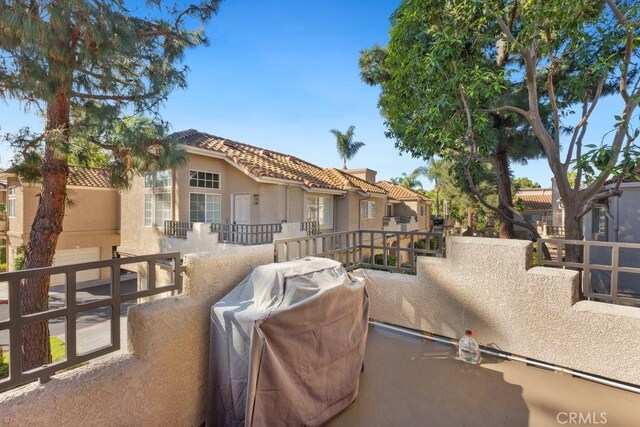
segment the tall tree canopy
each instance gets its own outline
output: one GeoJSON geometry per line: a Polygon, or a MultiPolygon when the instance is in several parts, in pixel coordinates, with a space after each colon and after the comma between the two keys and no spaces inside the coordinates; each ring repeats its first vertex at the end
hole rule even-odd
{"type": "MultiPolygon", "coordinates": [[[[26,269],[51,265],[58,237],[61,232],[67,194],[66,189],[70,158],[83,162],[82,146],[98,148],[109,155],[113,185],[125,186],[133,172],[168,166],[182,157],[173,142],[164,138],[165,125],[158,116],[158,108],[173,89],[186,87],[187,67],[181,64],[186,49],[207,43],[202,24],[209,20],[218,9],[219,0],[204,0],[195,3],[152,0],[131,9],[124,1],[80,0],[30,1],[0,2],[0,97],[18,101],[41,115],[44,122],[44,131],[38,134],[26,128],[9,138],[18,152],[17,171],[31,179],[40,178],[42,185],[39,202],[26,247],[26,269]],[[142,114],[152,117],[152,122],[125,117],[142,114]]],[[[50,361],[47,323],[39,322],[25,326],[23,345],[23,369],[30,369],[50,361]]],[[[26,314],[47,309],[49,278],[25,280],[22,284],[21,311],[26,314]]]]}
{"type": "Polygon", "coordinates": [[[390,181],[395,184],[398,184],[410,189],[414,190],[418,188],[422,189],[423,187],[422,183],[419,178],[422,176],[426,176],[427,168],[423,166],[415,169],[409,174],[403,172],[400,177],[392,178],[390,181]]]}
{"type": "MultiPolygon", "coordinates": [[[[389,137],[396,138],[399,149],[427,158],[446,152],[464,159],[464,172],[472,188],[471,165],[489,158],[497,147],[495,116],[512,119],[511,131],[524,131],[533,136],[541,145],[557,184],[565,207],[567,237],[582,239],[581,218],[600,197],[603,184],[612,173],[619,175],[631,174],[637,164],[637,117],[633,115],[640,95],[640,64],[637,60],[639,51],[640,4],[631,0],[583,0],[568,2],[501,0],[490,1],[456,0],[445,2],[434,0],[405,0],[392,17],[391,38],[383,61],[362,78],[383,78],[380,106],[387,120],[389,137]],[[588,146],[584,140],[590,117],[600,98],[608,93],[619,96],[623,104],[621,111],[611,117],[615,123],[610,145],[588,146]],[[578,187],[585,173],[594,178],[586,188],[578,187]],[[566,150],[561,158],[560,137],[567,133],[566,150]],[[569,182],[569,168],[575,168],[578,178],[569,182]],[[578,119],[572,123],[566,118],[575,113],[578,119]]],[[[365,64],[374,62],[381,53],[371,52],[361,59],[365,64]]]]}
{"type": "MultiPolygon", "coordinates": [[[[469,161],[468,150],[464,141],[460,140],[455,144],[440,140],[430,140],[426,137],[425,120],[415,115],[415,110],[429,106],[431,100],[423,98],[430,80],[416,75],[414,70],[405,64],[417,64],[430,55],[428,37],[411,37],[406,35],[419,30],[425,17],[423,13],[395,14],[391,33],[392,37],[388,47],[384,48],[377,45],[361,53],[360,59],[361,77],[367,84],[381,84],[383,89],[380,106],[383,113],[388,120],[389,128],[388,136],[397,138],[399,149],[427,158],[437,155],[463,164],[469,161]],[[421,154],[410,148],[414,143],[422,148],[427,150],[421,154]],[[412,117],[410,122],[405,121],[407,117],[412,117]]],[[[490,118],[490,132],[486,134],[488,150],[483,160],[489,164],[489,169],[495,176],[497,203],[491,204],[482,195],[477,183],[465,184],[466,190],[485,205],[500,213],[500,238],[515,238],[513,221],[535,229],[522,218],[518,221],[514,220],[513,202],[510,189],[511,162],[522,163],[542,155],[542,150],[525,121],[513,115],[493,113],[490,118]]],[[[487,57],[487,65],[499,70],[509,65],[508,55],[495,49],[494,58],[487,57]]],[[[517,88],[506,88],[493,96],[506,97],[521,104],[526,100],[517,88]]],[[[468,45],[467,50],[460,55],[461,62],[473,55],[475,47],[468,45]]],[[[465,179],[465,168],[453,168],[465,179]]],[[[448,120],[443,114],[441,120],[448,120]]]]}
{"type": "Polygon", "coordinates": [[[357,153],[365,144],[359,141],[353,141],[355,130],[355,126],[351,125],[344,133],[336,129],[329,130],[336,137],[336,147],[340,157],[343,161],[343,169],[347,168],[346,162],[354,157],[357,153]]]}

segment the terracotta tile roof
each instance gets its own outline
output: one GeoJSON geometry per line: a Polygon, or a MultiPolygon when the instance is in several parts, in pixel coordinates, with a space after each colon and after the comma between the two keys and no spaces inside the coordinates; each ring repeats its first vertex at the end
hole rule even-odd
{"type": "Polygon", "coordinates": [[[386,194],[382,188],[342,171],[332,168],[325,169],[291,155],[281,153],[238,142],[190,129],[186,131],[178,132],[172,135],[179,143],[189,146],[207,150],[224,155],[226,159],[256,178],[272,178],[296,182],[310,189],[327,189],[344,191],[350,189],[355,189],[371,193],[386,194]]]}
{"type": "MultiPolygon", "coordinates": [[[[110,170],[103,168],[93,168],[70,165],[69,168],[69,174],[66,185],[87,187],[106,188],[111,188],[112,186],[110,182],[110,170]]],[[[15,176],[16,172],[14,168],[10,168],[3,171],[1,175],[8,176],[15,176]]]]}
{"type": "Polygon", "coordinates": [[[526,194],[518,193],[517,197],[524,205],[524,210],[529,211],[548,211],[552,210],[552,198],[551,194],[547,194],[543,195],[539,194],[526,194]]]}
{"type": "Polygon", "coordinates": [[[431,199],[413,190],[407,188],[401,185],[392,183],[388,181],[376,181],[376,185],[382,188],[389,193],[389,198],[401,201],[406,200],[417,200],[425,202],[431,203],[431,199]]]}
{"type": "Polygon", "coordinates": [[[93,168],[74,166],[69,166],[69,176],[67,182],[68,185],[75,186],[104,188],[111,188],[112,186],[110,182],[110,172],[108,169],[98,168],[93,168]]]}
{"type": "Polygon", "coordinates": [[[387,191],[383,188],[375,184],[369,182],[346,172],[335,168],[329,168],[324,171],[335,181],[338,186],[345,189],[352,188],[368,193],[381,194],[387,194],[387,191]]]}
{"type": "Polygon", "coordinates": [[[298,182],[308,188],[314,188],[338,190],[344,190],[338,186],[327,175],[324,169],[293,156],[253,146],[211,135],[191,129],[186,131],[178,132],[171,135],[180,143],[189,146],[216,152],[225,156],[227,160],[233,163],[249,174],[257,178],[272,178],[298,182]]]}

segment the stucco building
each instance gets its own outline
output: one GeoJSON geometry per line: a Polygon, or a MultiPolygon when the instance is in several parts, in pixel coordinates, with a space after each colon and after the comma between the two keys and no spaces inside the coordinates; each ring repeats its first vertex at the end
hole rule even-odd
{"type": "MultiPolygon", "coordinates": [[[[63,230],[58,239],[53,265],[62,265],[101,260],[112,258],[115,249],[120,243],[120,213],[119,194],[110,184],[108,169],[84,168],[71,166],[67,186],[67,196],[70,203],[66,206],[63,224],[63,230]]],[[[7,265],[9,271],[13,270],[15,257],[20,253],[27,242],[38,204],[38,196],[41,190],[40,184],[26,182],[10,171],[5,171],[0,177],[7,180],[7,229],[6,233],[7,265]]],[[[109,271],[89,270],[80,272],[76,280],[80,281],[109,277],[109,271]]],[[[63,283],[63,278],[52,278],[52,284],[63,283]]]]}
{"type": "MultiPolygon", "coordinates": [[[[387,191],[375,184],[375,172],[367,169],[352,171],[320,167],[291,155],[272,151],[193,130],[187,130],[173,135],[187,152],[187,162],[172,169],[157,172],[134,179],[131,188],[122,194],[122,241],[120,252],[138,254],[172,250],[194,251],[166,240],[164,226],[166,221],[178,221],[186,223],[195,230],[194,224],[228,224],[248,225],[269,224],[297,224],[316,221],[322,233],[360,229],[381,229],[388,197],[387,191]]],[[[207,229],[199,227],[206,240],[207,229]]]]}

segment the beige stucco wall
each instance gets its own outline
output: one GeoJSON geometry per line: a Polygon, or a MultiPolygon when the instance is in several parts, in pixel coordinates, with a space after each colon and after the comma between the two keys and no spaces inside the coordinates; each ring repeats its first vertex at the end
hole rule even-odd
{"type": "Polygon", "coordinates": [[[336,198],[336,205],[334,223],[334,227],[335,231],[343,231],[363,229],[374,230],[381,230],[383,218],[385,215],[387,200],[386,196],[377,197],[373,196],[370,197],[361,195],[354,191],[350,191],[343,197],[336,198]],[[371,219],[362,219],[360,216],[360,201],[371,201],[375,202],[375,218],[371,219]]]}
{"type": "Polygon", "coordinates": [[[370,279],[371,317],[378,320],[459,339],[466,329],[478,329],[477,340],[482,345],[493,346],[507,352],[635,384],[640,384],[640,355],[635,338],[640,330],[640,308],[628,307],[589,301],[578,301],[578,273],[574,271],[539,267],[531,268],[532,246],[526,241],[459,237],[447,237],[447,258],[419,257],[417,276],[400,275],[368,270],[360,272],[370,279]]]}
{"type": "Polygon", "coordinates": [[[217,252],[185,255],[186,272],[184,291],[181,295],[154,301],[130,308],[128,314],[128,353],[113,355],[98,363],[94,363],[54,376],[50,382],[42,385],[35,383],[0,395],[0,424],[4,426],[87,426],[131,426],[135,425],[162,426],[198,426],[204,422],[209,344],[209,311],[211,305],[222,297],[257,266],[271,261],[273,251],[264,247],[236,247],[225,249],[224,256],[217,252]]]}
{"type": "MultiPolygon", "coordinates": [[[[99,247],[101,259],[112,259],[112,247],[120,245],[120,197],[115,189],[109,189],[69,186],[67,190],[68,199],[71,203],[65,207],[65,215],[63,221],[63,231],[59,236],[55,251],[84,248],[99,247]]],[[[14,218],[9,218],[7,236],[7,253],[9,270],[13,269],[13,260],[20,247],[26,244],[37,208],[39,199],[40,185],[34,184],[22,184],[15,178],[8,178],[8,185],[16,187],[16,214],[14,218]]],[[[101,273],[101,277],[108,277],[109,273],[108,269],[104,269],[101,273]]]]}
{"type": "MultiPolygon", "coordinates": [[[[234,217],[233,206],[233,194],[247,194],[251,195],[250,210],[251,224],[267,224],[280,223],[285,220],[290,223],[298,223],[304,220],[304,198],[308,193],[298,186],[257,182],[246,174],[224,160],[192,153],[188,153],[188,162],[174,169],[172,185],[169,190],[172,195],[172,219],[179,221],[189,221],[189,193],[219,194],[221,198],[221,222],[233,222],[234,217]],[[220,189],[189,188],[190,170],[198,170],[220,174],[220,189]],[[258,195],[258,204],[255,203],[254,195],[258,195]]],[[[184,248],[181,243],[168,244],[163,242],[163,227],[144,227],[144,177],[135,177],[130,188],[122,193],[122,205],[121,226],[122,242],[119,250],[126,253],[144,254],[170,250],[177,246],[188,251],[205,250],[204,246],[188,246],[184,248]]]]}
{"type": "MultiPolygon", "coordinates": [[[[371,315],[374,319],[457,338],[468,328],[477,328],[480,344],[498,346],[502,350],[636,384],[640,384],[640,359],[634,338],[640,325],[640,309],[576,300],[577,278],[575,271],[531,267],[531,246],[525,242],[474,238],[450,237],[447,243],[447,258],[420,258],[418,276],[411,276],[366,270],[358,272],[369,278],[368,288],[371,304],[371,315]]],[[[130,308],[128,315],[128,353],[108,356],[105,360],[57,375],[44,385],[35,383],[0,395],[0,424],[8,426],[161,425],[194,426],[204,422],[207,373],[209,308],[257,266],[272,261],[270,247],[226,247],[223,253],[186,254],[185,286],[182,294],[130,308]]]]}

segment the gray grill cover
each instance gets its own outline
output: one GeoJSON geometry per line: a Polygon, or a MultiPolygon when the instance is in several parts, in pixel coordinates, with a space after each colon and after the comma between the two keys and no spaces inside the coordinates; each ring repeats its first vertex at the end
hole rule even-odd
{"type": "Polygon", "coordinates": [[[350,276],[339,262],[320,258],[307,258],[259,267],[211,309],[211,342],[207,412],[207,426],[249,426],[320,425],[352,403],[357,395],[366,341],[369,303],[363,280],[350,276]]]}

